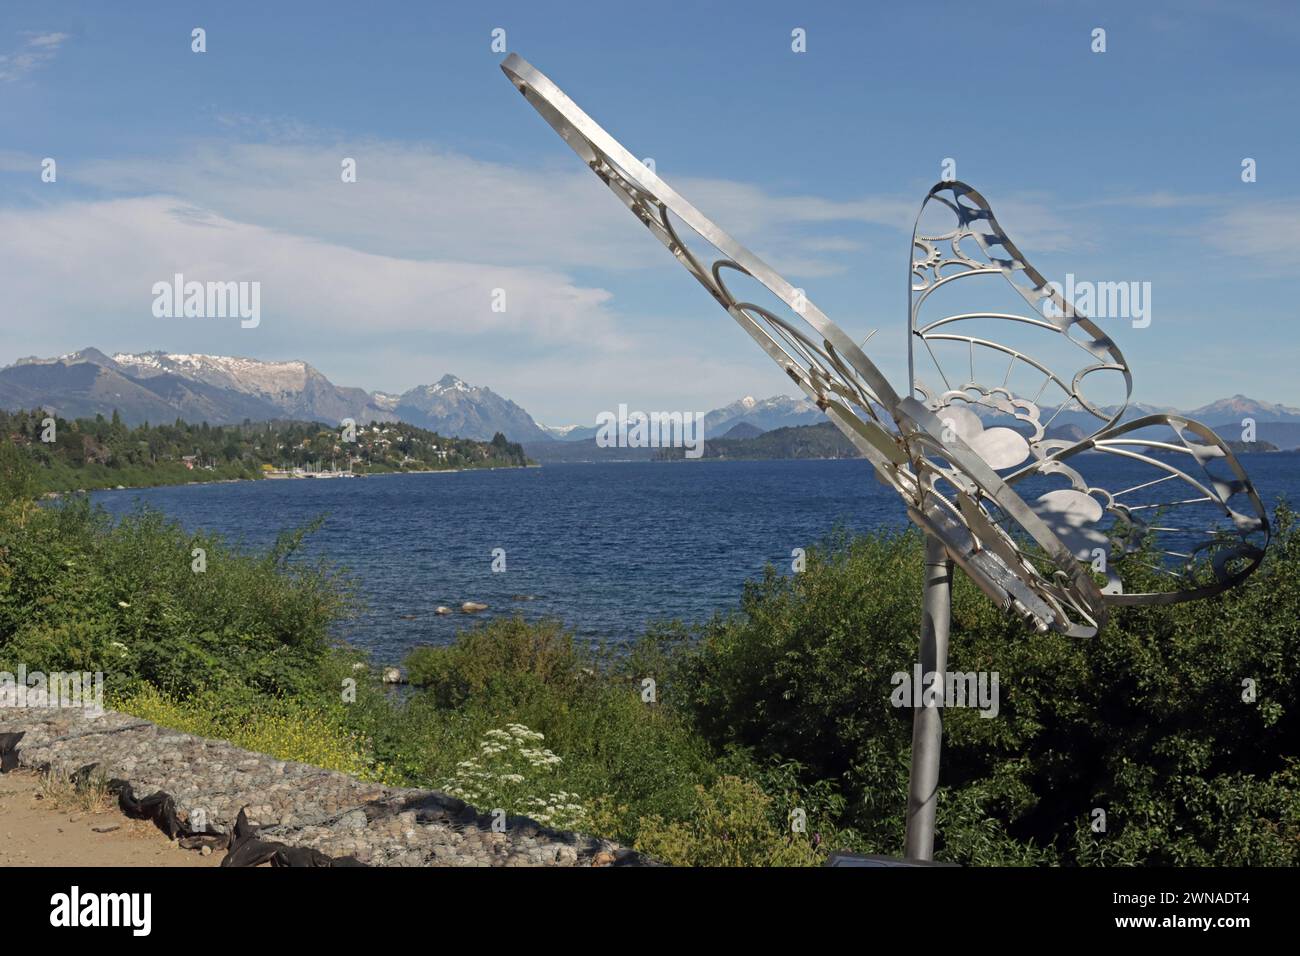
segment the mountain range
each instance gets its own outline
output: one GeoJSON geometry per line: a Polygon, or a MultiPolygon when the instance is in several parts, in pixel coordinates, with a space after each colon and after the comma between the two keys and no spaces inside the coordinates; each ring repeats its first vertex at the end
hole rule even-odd
{"type": "MultiPolygon", "coordinates": [[[[612,457],[652,457],[635,449],[600,449],[595,446],[596,425],[540,425],[525,409],[485,387],[472,386],[452,374],[396,395],[337,385],[305,361],[268,361],[238,357],[157,352],[107,354],[93,347],[55,358],[23,358],[0,370],[0,409],[43,408],[67,418],[119,415],[128,424],[186,421],[224,424],[277,419],[313,420],[337,423],[348,417],[358,422],[401,421],[450,436],[489,441],[499,431],[509,440],[524,443],[537,460],[595,460],[612,457]]],[[[1257,437],[1283,448],[1300,447],[1300,409],[1237,395],[1186,411],[1137,403],[1126,408],[1123,421],[1155,412],[1178,412],[1200,420],[1231,438],[1239,438],[1243,418],[1257,422],[1257,437]]],[[[748,396],[704,415],[705,438],[749,438],[777,429],[820,424],[826,419],[808,399],[782,396],[760,399],[748,396]]],[[[1096,422],[1081,411],[1063,411],[1053,419],[1053,436],[1065,437],[1096,422]]],[[[1044,420],[1055,410],[1044,409],[1044,420]]]]}
{"type": "Polygon", "coordinates": [[[223,424],[276,419],[313,420],[335,424],[348,417],[358,422],[400,421],[455,437],[489,440],[499,431],[512,441],[550,440],[524,409],[486,388],[470,386],[452,374],[397,395],[336,385],[304,361],[272,362],[239,357],[155,352],[107,354],[90,348],[53,359],[26,358],[0,370],[0,409],[43,408],[67,418],[118,414],[128,425],[182,420],[223,424]]]}

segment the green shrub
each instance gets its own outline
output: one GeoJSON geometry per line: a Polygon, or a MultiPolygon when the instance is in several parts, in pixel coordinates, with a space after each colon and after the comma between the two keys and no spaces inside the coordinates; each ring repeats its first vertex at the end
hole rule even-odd
{"type": "MultiPolygon", "coordinates": [[[[1286,507],[1277,511],[1275,543],[1263,567],[1244,585],[1210,600],[1166,607],[1119,609],[1101,637],[1087,642],[1032,634],[999,613],[961,573],[955,577],[949,669],[1000,673],[1001,713],[990,721],[971,708],[946,711],[938,857],[965,863],[1300,863],[1296,824],[1300,801],[1289,759],[1297,756],[1300,659],[1300,538],[1286,507]],[[1107,832],[1093,835],[1088,826],[1094,807],[1107,811],[1107,832]],[[1245,680],[1254,681],[1258,699],[1242,700],[1245,680]]],[[[701,733],[714,747],[741,746],[762,763],[792,759],[804,763],[803,783],[831,782],[847,801],[840,823],[876,852],[896,853],[902,839],[912,713],[889,705],[891,673],[910,670],[916,651],[922,560],[921,535],[911,532],[854,539],[810,552],[806,572],[790,579],[771,573],[747,588],[740,612],[715,618],[677,664],[681,696],[701,733]]]]}
{"type": "Polygon", "coordinates": [[[710,787],[697,787],[697,803],[686,819],[666,823],[656,816],[643,818],[635,845],[637,849],[664,862],[676,865],[724,867],[747,866],[805,866],[819,864],[826,854],[815,849],[807,837],[771,823],[771,799],[755,782],[732,776],[722,776],[710,787]]]}
{"type": "Polygon", "coordinates": [[[563,759],[550,775],[552,791],[582,794],[588,814],[600,802],[603,836],[630,841],[641,816],[655,812],[674,819],[694,805],[694,785],[711,781],[715,775],[709,750],[678,710],[642,700],[639,682],[616,659],[602,661],[577,648],[572,635],[553,622],[529,624],[518,618],[494,621],[461,634],[452,646],[416,649],[404,662],[412,683],[425,689],[401,704],[385,710],[366,727],[384,760],[422,785],[437,785],[456,776],[459,762],[478,759],[479,740],[485,733],[517,722],[545,735],[547,746],[563,759]]]}
{"type": "Polygon", "coordinates": [[[352,593],[345,579],[327,566],[292,560],[307,530],[284,535],[266,554],[243,554],[212,535],[191,535],[153,511],[140,510],[116,522],[81,496],[32,510],[23,522],[0,520],[0,662],[49,671],[67,668],[104,672],[109,689],[124,689],[142,681],[181,697],[229,682],[270,694],[303,692],[311,686],[330,647],[329,629],[348,612],[352,593]],[[195,548],[206,551],[206,570],[199,574],[193,568],[195,548]]]}
{"type": "Polygon", "coordinates": [[[569,694],[577,685],[581,663],[570,634],[557,622],[549,621],[530,626],[520,617],[499,619],[460,635],[456,643],[449,646],[415,648],[404,661],[410,683],[423,688],[443,707],[457,707],[474,698],[493,693],[521,697],[548,687],[569,694]]]}

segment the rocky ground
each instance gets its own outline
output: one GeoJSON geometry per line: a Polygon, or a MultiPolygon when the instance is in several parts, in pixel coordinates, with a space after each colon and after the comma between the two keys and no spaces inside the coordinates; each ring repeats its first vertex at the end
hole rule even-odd
{"type": "Polygon", "coordinates": [[[138,800],[160,791],[172,796],[185,843],[222,848],[242,808],[261,840],[317,851],[332,859],[351,858],[369,865],[420,866],[572,866],[645,865],[644,857],[609,842],[569,832],[552,831],[524,817],[510,817],[501,823],[456,799],[434,791],[383,787],[338,773],[242,750],[228,743],[175,732],[111,710],[97,717],[79,709],[0,709],[0,751],[6,750],[4,734],[23,734],[20,739],[7,738],[11,753],[4,765],[13,769],[71,774],[93,764],[97,774],[129,783],[138,800]]]}

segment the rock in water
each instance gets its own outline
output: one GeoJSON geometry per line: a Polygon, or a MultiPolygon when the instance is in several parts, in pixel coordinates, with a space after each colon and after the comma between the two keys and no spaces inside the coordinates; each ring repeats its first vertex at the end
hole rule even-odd
{"type": "Polygon", "coordinates": [[[403,681],[400,669],[396,667],[388,667],[383,670],[382,677],[382,681],[387,684],[398,684],[403,683],[403,681]]]}
{"type": "Polygon", "coordinates": [[[452,610],[448,607],[439,605],[435,610],[435,613],[440,616],[452,614],[452,610]]]}
{"type": "Polygon", "coordinates": [[[466,601],[461,606],[462,613],[474,613],[486,610],[488,606],[486,604],[470,601],[466,601]]]}

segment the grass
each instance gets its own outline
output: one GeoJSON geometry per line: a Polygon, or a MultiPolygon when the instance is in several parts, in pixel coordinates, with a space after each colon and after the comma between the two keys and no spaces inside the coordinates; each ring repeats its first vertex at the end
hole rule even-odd
{"type": "Polygon", "coordinates": [[[38,781],[37,798],[50,801],[56,809],[89,813],[97,813],[109,809],[114,805],[115,799],[109,789],[107,776],[97,769],[80,776],[51,768],[41,775],[38,781]]]}

